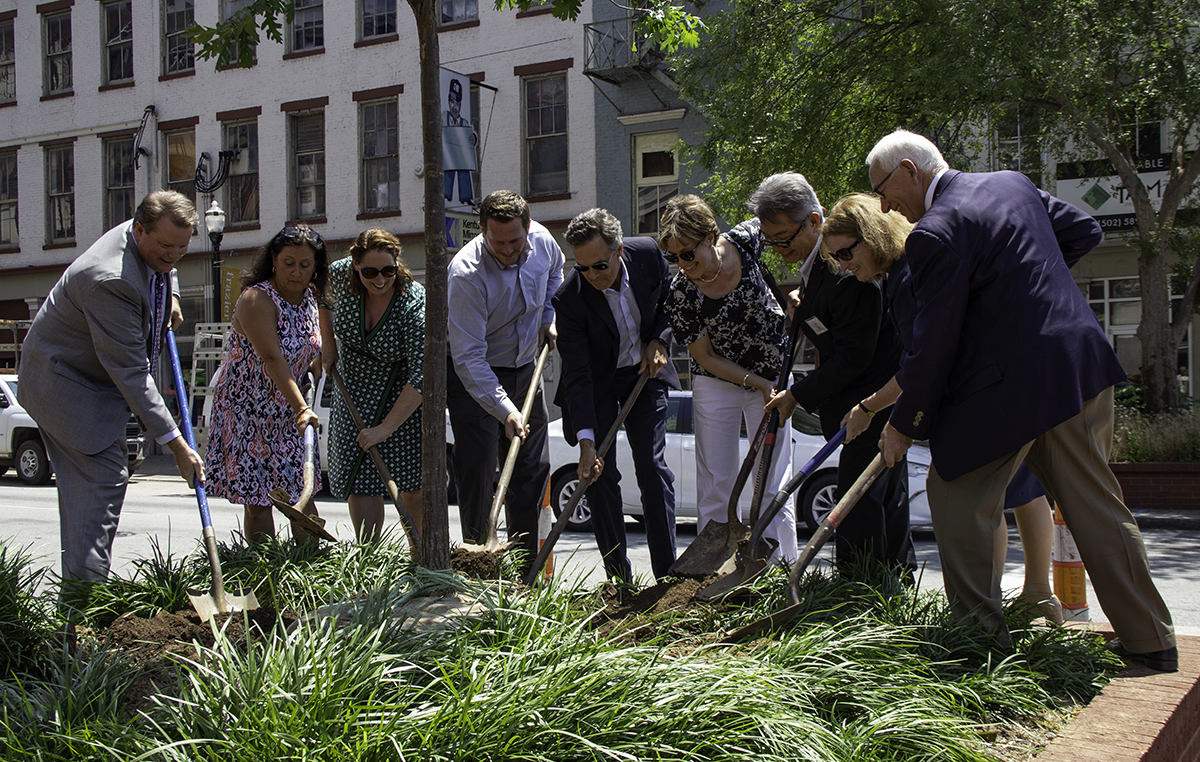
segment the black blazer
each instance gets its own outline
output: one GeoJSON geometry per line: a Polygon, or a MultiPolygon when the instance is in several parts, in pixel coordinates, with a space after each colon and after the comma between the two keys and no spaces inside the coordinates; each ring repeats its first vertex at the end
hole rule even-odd
{"type": "Polygon", "coordinates": [[[901,351],[900,342],[891,319],[884,309],[885,302],[880,284],[859,282],[851,273],[833,273],[823,259],[814,263],[804,291],[803,300],[794,317],[802,321],[802,331],[819,353],[820,365],[791,387],[791,392],[801,406],[811,413],[819,409],[823,432],[828,439],[839,430],[841,420],[851,407],[883,386],[898,370],[901,351]]]}
{"type": "MultiPolygon", "coordinates": [[[[620,339],[615,318],[603,294],[572,268],[552,300],[556,312],[557,348],[563,360],[562,375],[554,401],[563,409],[563,434],[568,443],[575,446],[577,430],[587,428],[596,429],[595,400],[608,397],[616,368],[620,339]]],[[[669,268],[655,241],[648,237],[624,238],[621,259],[641,315],[640,336],[644,343],[657,338],[669,352],[672,332],[664,309],[670,282],[669,268]]],[[[656,374],[656,379],[677,390],[680,386],[677,373],[671,362],[656,374]]]]}

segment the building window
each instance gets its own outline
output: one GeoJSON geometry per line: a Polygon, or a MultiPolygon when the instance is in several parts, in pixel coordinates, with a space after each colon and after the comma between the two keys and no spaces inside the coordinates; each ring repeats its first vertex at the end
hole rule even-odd
{"type": "Polygon", "coordinates": [[[440,26],[478,20],[478,0],[441,0],[440,26]]]}
{"type": "Polygon", "coordinates": [[[17,214],[18,210],[17,157],[15,152],[0,154],[0,246],[8,247],[18,245],[18,223],[17,214]]]}
{"type": "Polygon", "coordinates": [[[46,237],[49,244],[74,242],[75,236],[74,195],[73,144],[46,147],[46,220],[47,228],[46,237]]]}
{"type": "Polygon", "coordinates": [[[104,172],[105,194],[104,221],[105,228],[109,229],[132,218],[134,206],[134,143],[131,137],[104,140],[104,172]]]}
{"type": "MultiPolygon", "coordinates": [[[[1113,278],[1097,278],[1079,284],[1081,290],[1113,346],[1125,370],[1136,383],[1140,383],[1142,359],[1142,345],[1137,333],[1141,317],[1141,285],[1138,276],[1113,278]]],[[[1178,364],[1183,370],[1191,366],[1191,327],[1178,348],[1178,364]]],[[[1170,313],[1172,317],[1182,300],[1180,289],[1172,286],[1170,313]]]]}
{"type": "Polygon", "coordinates": [[[125,1],[105,4],[102,9],[104,29],[103,75],[106,84],[129,80],[133,79],[132,33],[132,0],[125,1]]]}
{"type": "Polygon", "coordinates": [[[298,52],[323,48],[323,7],[322,0],[295,0],[294,7],[294,15],[291,27],[291,52],[298,52]]]}
{"type": "Polygon", "coordinates": [[[231,163],[229,176],[225,186],[225,205],[229,224],[243,224],[258,223],[259,217],[257,123],[255,119],[247,122],[227,123],[223,126],[224,137],[223,146],[225,150],[238,150],[238,155],[231,163]]]}
{"type": "Polygon", "coordinates": [[[10,19],[0,23],[0,103],[15,101],[16,97],[15,88],[15,48],[14,21],[10,19]]]}
{"type": "Polygon", "coordinates": [[[1045,168],[1037,138],[1041,130],[1039,110],[1023,107],[1010,107],[1005,109],[995,125],[995,137],[996,149],[994,165],[995,170],[1010,170],[1023,173],[1040,188],[1043,184],[1043,172],[1045,168]]]}
{"type": "Polygon", "coordinates": [[[634,214],[636,235],[651,235],[658,232],[662,208],[668,200],[679,193],[679,177],[676,147],[678,140],[678,130],[665,131],[633,135],[634,165],[634,214]]]}
{"type": "Polygon", "coordinates": [[[360,33],[363,40],[397,33],[396,20],[396,0],[361,0],[361,20],[360,33]]]}
{"type": "MultiPolygon", "coordinates": [[[[253,4],[254,0],[221,0],[222,21],[230,21],[253,4]]],[[[238,50],[232,44],[221,56],[218,61],[218,66],[237,66],[240,60],[238,50]]],[[[256,60],[257,46],[250,46],[250,60],[256,60]]]]}
{"type": "Polygon", "coordinates": [[[399,210],[398,180],[399,176],[398,141],[398,100],[390,100],[364,103],[361,110],[361,128],[362,140],[361,149],[363,181],[361,207],[364,213],[399,210]]]}
{"type": "Polygon", "coordinates": [[[165,176],[167,189],[183,194],[195,203],[196,197],[194,182],[196,162],[195,139],[194,128],[167,133],[164,138],[166,161],[165,176]]]}
{"type": "Polygon", "coordinates": [[[550,76],[524,79],[525,191],[528,196],[568,193],[568,149],[566,75],[561,73],[550,76]]]}
{"type": "Polygon", "coordinates": [[[71,15],[67,13],[44,16],[45,84],[45,95],[52,95],[72,92],[72,48],[71,15]]]}
{"type": "Polygon", "coordinates": [[[291,117],[293,154],[293,184],[294,190],[291,217],[299,219],[325,216],[325,167],[324,144],[324,113],[298,114],[291,117]]]}
{"type": "Polygon", "coordinates": [[[194,70],[194,45],[185,33],[186,29],[194,23],[194,0],[163,0],[164,38],[163,48],[164,52],[163,74],[172,74],[194,70]]]}

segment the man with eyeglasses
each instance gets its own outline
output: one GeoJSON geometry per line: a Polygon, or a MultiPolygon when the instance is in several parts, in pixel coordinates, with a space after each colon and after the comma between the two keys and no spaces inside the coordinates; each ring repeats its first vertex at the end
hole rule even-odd
{"type": "Polygon", "coordinates": [[[1100,602],[1120,641],[1112,650],[1155,670],[1176,671],[1179,662],[1170,614],[1152,580],[1141,535],[1108,464],[1113,432],[1113,387],[1126,379],[1120,363],[1068,269],[1102,241],[1100,225],[1089,214],[1036,188],[1024,175],[1015,172],[969,173],[950,170],[937,146],[922,136],[899,129],[879,141],[865,159],[883,211],[898,210],[915,226],[906,240],[904,256],[890,269],[889,299],[906,347],[897,379],[901,392],[879,443],[888,463],[900,458],[914,439],[929,439],[932,453],[928,492],[947,594],[956,617],[975,620],[1005,636],[1000,584],[993,571],[992,535],[1002,520],[1005,487],[1023,461],[1057,501],[1079,549],[1100,602]]]}
{"type": "Polygon", "coordinates": [[[577,262],[554,297],[563,373],[554,402],[563,409],[563,433],[569,444],[580,444],[580,461],[577,471],[581,484],[594,473],[596,481],[587,491],[593,529],[609,579],[631,582],[633,575],[628,557],[615,445],[600,455],[596,450],[643,372],[651,376],[635,401],[625,425],[642,500],[652,569],[656,579],[664,579],[675,560],[675,506],[674,477],[665,460],[667,388],[680,388],[677,372],[668,359],[671,333],[664,307],[669,290],[670,271],[652,237],[623,238],[620,221],[605,209],[593,208],[572,219],[565,236],[577,262]]]}
{"type": "MultiPolygon", "coordinates": [[[[816,195],[802,174],[787,172],[766,177],[747,203],[759,221],[765,245],[770,245],[788,261],[802,261],[803,287],[790,294],[795,309],[791,320],[800,320],[802,333],[815,348],[819,359],[817,367],[773,398],[767,409],[779,408],[781,416],[789,417],[797,405],[819,414],[823,434],[828,441],[840,430],[840,422],[853,406],[885,384],[898,369],[900,344],[890,317],[886,314],[881,282],[861,282],[848,272],[838,273],[820,259],[822,210],[816,195]],[[783,240],[791,225],[795,241],[783,240]]],[[[898,573],[903,582],[911,583],[916,561],[910,533],[907,464],[902,458],[878,479],[837,528],[835,547],[838,571],[845,578],[871,580],[872,566],[883,566],[898,573]]],[[[843,445],[839,458],[837,496],[845,494],[878,453],[877,443],[887,415],[874,416],[867,434],[843,445]]],[[[836,257],[849,257],[849,253],[837,252],[836,257]]]]}
{"type": "Polygon", "coordinates": [[[459,250],[448,269],[448,343],[447,404],[455,440],[454,462],[464,543],[485,543],[499,453],[515,435],[523,439],[505,502],[508,533],[524,549],[528,565],[537,555],[537,518],[549,475],[548,416],[540,385],[527,423],[521,425],[520,409],[533,379],[536,358],[542,345],[556,346],[555,313],[550,300],[561,284],[564,255],[547,228],[531,220],[527,201],[514,191],[500,190],[489,194],[479,205],[481,233],[459,250]]]}

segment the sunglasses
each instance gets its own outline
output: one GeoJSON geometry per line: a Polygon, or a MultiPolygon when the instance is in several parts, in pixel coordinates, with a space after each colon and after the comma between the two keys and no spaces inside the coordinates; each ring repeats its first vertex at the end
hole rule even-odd
{"type": "Polygon", "coordinates": [[[834,258],[840,261],[850,261],[853,257],[853,249],[863,242],[863,239],[857,238],[853,243],[848,246],[839,249],[833,253],[834,258]]]}
{"type": "Polygon", "coordinates": [[[697,250],[704,240],[700,240],[691,250],[681,252],[677,255],[668,252],[663,255],[666,261],[671,264],[677,264],[679,260],[690,262],[694,260],[697,250]]]}
{"type": "Polygon", "coordinates": [[[598,271],[606,271],[610,266],[609,262],[604,261],[589,266],[576,264],[572,267],[578,272],[585,273],[591,269],[598,271]]]}
{"type": "Polygon", "coordinates": [[[381,268],[367,267],[363,267],[358,270],[361,276],[365,279],[370,280],[374,280],[377,276],[381,274],[386,278],[392,278],[398,273],[398,266],[393,265],[381,268]]]}
{"type": "Polygon", "coordinates": [[[309,228],[300,228],[292,226],[284,226],[277,236],[284,245],[295,245],[309,241],[315,244],[321,244],[322,238],[318,232],[309,228]]]}
{"type": "Polygon", "coordinates": [[[758,235],[761,241],[765,245],[780,248],[784,248],[788,247],[804,226],[803,222],[790,237],[783,240],[772,240],[765,237],[760,228],[758,235]]]}

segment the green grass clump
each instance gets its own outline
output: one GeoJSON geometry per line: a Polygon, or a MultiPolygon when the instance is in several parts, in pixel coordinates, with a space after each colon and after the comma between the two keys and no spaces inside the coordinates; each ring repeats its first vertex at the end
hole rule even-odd
{"type": "MultiPolygon", "coordinates": [[[[375,545],[298,546],[288,542],[222,546],[222,563],[234,585],[252,586],[281,609],[309,610],[342,600],[340,626],[325,618],[278,631],[251,647],[218,634],[214,644],[174,658],[179,678],[172,693],[156,695],[135,717],[122,716],[121,706],[138,672],[124,654],[106,654],[103,644],[53,656],[36,676],[1,681],[0,758],[7,760],[128,759],[159,760],[814,760],[988,760],[981,732],[1004,723],[1035,723],[1050,709],[1091,698],[1120,664],[1091,636],[1071,630],[1030,627],[1017,606],[1007,612],[1012,643],[953,620],[943,597],[880,578],[871,586],[815,570],[802,579],[803,615],[783,631],[742,645],[721,645],[721,635],[785,606],[782,570],[770,570],[737,603],[697,606],[617,620],[602,608],[600,594],[563,581],[531,591],[509,582],[481,582],[416,567],[397,537],[375,545]],[[434,631],[404,626],[423,602],[449,591],[482,604],[482,611],[434,631]]],[[[174,588],[200,557],[177,561],[157,555],[150,565],[112,588],[102,611],[118,610],[118,591],[132,601],[170,600],[169,592],[135,591],[138,586],[174,588]]]]}
{"type": "Polygon", "coordinates": [[[1186,409],[1174,414],[1146,415],[1136,410],[1123,407],[1116,407],[1113,449],[1111,460],[1115,462],[1200,462],[1200,409],[1186,409]]]}
{"type": "Polygon", "coordinates": [[[36,593],[46,575],[46,568],[36,568],[26,549],[17,549],[0,539],[0,678],[16,671],[21,671],[29,665],[54,627],[53,608],[47,599],[36,593]]]}

